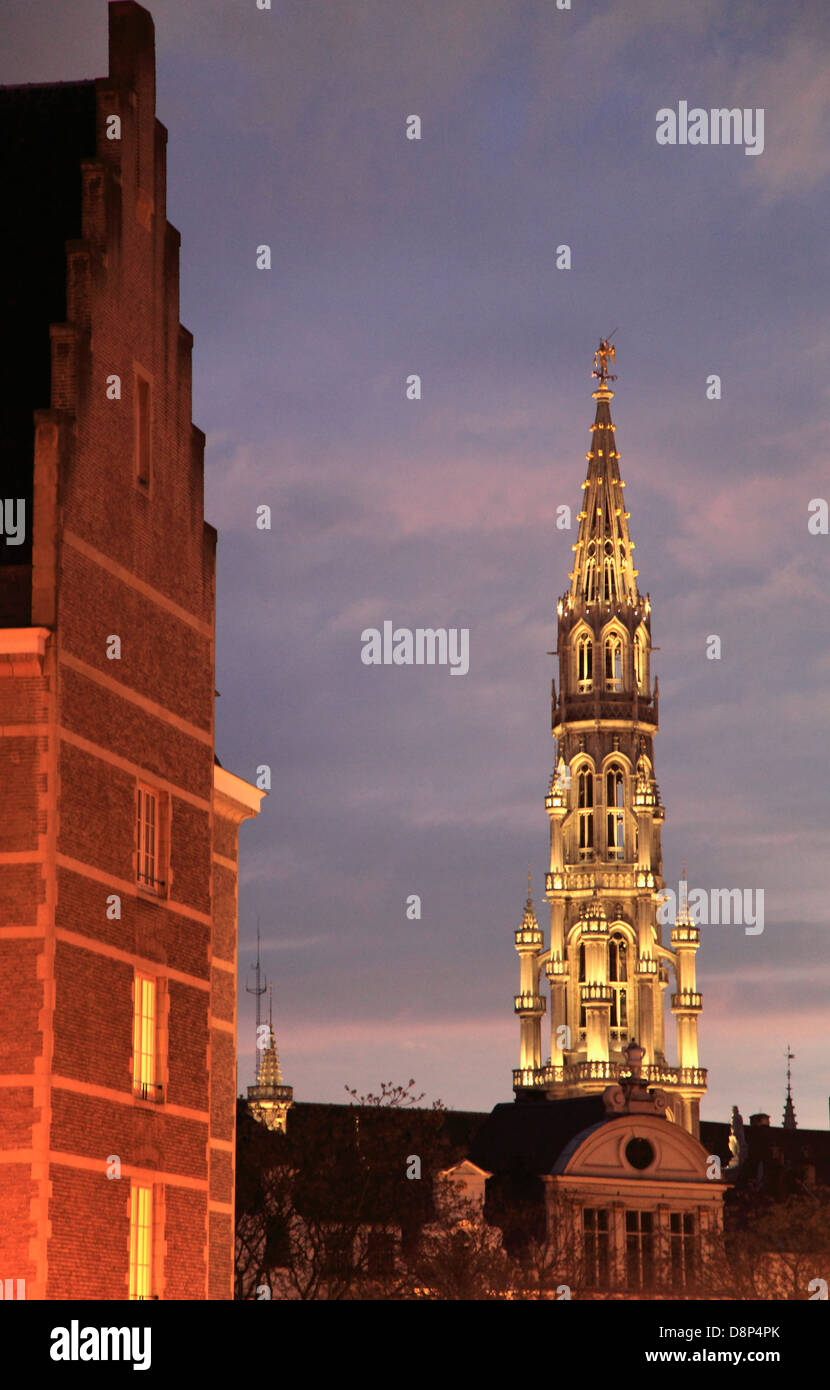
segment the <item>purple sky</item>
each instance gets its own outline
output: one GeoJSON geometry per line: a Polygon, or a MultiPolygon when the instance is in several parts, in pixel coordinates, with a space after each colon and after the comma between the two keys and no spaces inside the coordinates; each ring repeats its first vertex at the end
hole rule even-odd
{"type": "MultiPolygon", "coordinates": [[[[808,501],[830,495],[826,446],[830,184],[830,13],[824,0],[760,7],[756,1],[574,0],[569,13],[550,0],[275,0],[269,13],[249,1],[157,0],[158,114],[168,128],[168,215],[182,233],[182,320],[194,334],[194,419],[207,433],[207,518],[219,529],[217,753],[243,777],[269,762],[274,786],[258,821],[241,829],[241,965],[253,960],[259,914],[285,1075],[299,1100],[333,1099],[413,1076],[428,1098],[482,1110],[510,1097],[519,1033],[511,1011],[519,964],[513,945],[531,862],[538,909],[548,847],[544,796],[552,763],[549,698],[556,598],[565,590],[575,532],[555,530],[556,505],[579,506],[592,409],[590,367],[598,337],[618,327],[614,416],[642,590],[651,592],[661,702],[655,764],[665,806],[664,871],[674,887],[685,857],[691,887],[765,889],[765,933],[704,926],[697,967],[702,991],[701,1062],[711,1073],[704,1119],[767,1109],[780,1124],[787,1043],[792,1044],[798,1122],[827,1128],[830,895],[827,827],[830,538],[807,533],[808,501]],[[383,624],[470,628],[470,671],[362,666],[360,631],[383,624]],[[679,103],[765,108],[765,150],[657,145],[655,113],[679,103]],[[404,379],[420,373],[424,399],[405,401],[404,379]],[[274,269],[255,270],[254,248],[270,243],[274,269]],[[274,530],[255,529],[255,508],[270,503],[274,530]],[[723,400],[705,400],[708,374],[722,375],[723,400]],[[422,116],[422,141],[404,139],[408,114],[422,116]],[[573,270],[555,269],[555,247],[572,246],[573,270]],[[406,920],[405,898],[422,895],[422,921],[406,920]],[[709,633],[722,636],[723,660],[705,659],[709,633]]],[[[4,1],[1,82],[68,80],[107,72],[104,0],[4,1]]],[[[253,1009],[242,992],[239,1086],[253,1080],[253,1009]]]]}

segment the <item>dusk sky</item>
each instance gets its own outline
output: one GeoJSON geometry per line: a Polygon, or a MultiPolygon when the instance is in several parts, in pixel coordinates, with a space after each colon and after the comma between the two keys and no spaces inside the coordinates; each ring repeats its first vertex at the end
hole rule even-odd
{"type": "MultiPolygon", "coordinates": [[[[593,410],[591,368],[599,337],[618,330],[614,415],[641,590],[650,592],[661,706],[655,768],[666,812],[663,873],[674,890],[685,859],[691,888],[764,890],[764,933],[704,925],[698,961],[701,1064],[710,1070],[703,1119],[764,1110],[780,1125],[789,1042],[798,1125],[828,1127],[830,537],[808,531],[810,500],[830,497],[827,443],[830,252],[830,13],[825,0],[574,1],[567,12],[549,0],[274,0],[268,12],[250,0],[155,0],[159,117],[168,129],[168,216],[181,233],[181,321],[194,333],[193,419],[206,433],[206,518],[218,529],[217,755],[249,781],[268,763],[273,786],[258,820],[241,827],[239,1090],[254,1081],[253,997],[243,992],[260,922],[283,1071],[298,1100],[343,1100],[391,1078],[459,1109],[485,1109],[510,1098],[520,1030],[512,1009],[519,976],[513,934],[521,919],[529,863],[540,925],[549,833],[544,800],[553,761],[549,704],[557,599],[567,588],[576,531],[556,529],[557,505],[579,509],[593,410]],[[384,624],[470,629],[470,671],[361,664],[361,631],[384,624]],[[764,110],[764,149],[657,144],[657,111],[680,104],[764,110]],[[406,400],[406,377],[421,375],[422,400],[406,400]],[[256,247],[271,245],[272,270],[256,269],[256,247]],[[256,508],[272,507],[272,530],[256,529],[256,508]],[[421,141],[405,138],[408,115],[421,116],[421,141]],[[722,400],[706,399],[709,375],[722,377],[722,400]],[[406,918],[409,894],[422,897],[421,921],[406,918]],[[722,659],[706,659],[710,634],[722,638],[722,659]],[[556,269],[561,244],[571,247],[572,269],[556,269]]],[[[102,77],[108,71],[105,0],[4,0],[2,83],[102,77]]]]}

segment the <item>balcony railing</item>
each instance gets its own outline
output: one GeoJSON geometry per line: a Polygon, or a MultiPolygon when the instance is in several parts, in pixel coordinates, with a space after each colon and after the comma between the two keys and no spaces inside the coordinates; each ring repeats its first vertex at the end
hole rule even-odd
{"type": "Polygon", "coordinates": [[[682,991],[671,995],[671,1006],[673,1011],[678,1012],[699,1012],[702,1008],[702,997],[701,993],[690,991],[682,991]]]}
{"type": "MultiPolygon", "coordinates": [[[[606,1081],[610,1083],[630,1074],[626,1064],[613,1061],[583,1061],[561,1065],[549,1065],[536,1069],[514,1069],[513,1074],[514,1088],[545,1087],[555,1085],[573,1085],[591,1081],[606,1081]]],[[[657,1085],[667,1088],[692,1088],[705,1089],[707,1082],[707,1070],[699,1068],[681,1068],[655,1064],[645,1064],[641,1068],[642,1080],[649,1085],[657,1085]]]]}
{"type": "Polygon", "coordinates": [[[139,1099],[158,1102],[163,1099],[163,1087],[161,1083],[154,1083],[135,1080],[133,1083],[133,1094],[139,1099]]]}
{"type": "Polygon", "coordinates": [[[685,924],[678,926],[674,926],[671,931],[671,940],[672,946],[687,944],[695,945],[699,945],[700,941],[700,929],[696,926],[685,924]]]}
{"type": "Polygon", "coordinates": [[[541,928],[520,928],[515,931],[515,944],[517,949],[524,947],[541,948],[544,943],[544,934],[541,928]]]}
{"type": "Polygon", "coordinates": [[[536,1013],[543,1014],[546,1010],[546,1000],[544,996],[528,993],[522,993],[514,997],[514,1009],[516,1013],[536,1013]]]}
{"type": "Polygon", "coordinates": [[[277,1104],[286,1104],[290,1105],[293,1101],[293,1087],[282,1085],[271,1085],[265,1084],[252,1086],[247,1089],[247,1094],[249,1101],[260,1102],[271,1102],[277,1104]]]}
{"type": "Polygon", "coordinates": [[[594,1005],[611,1006],[614,999],[614,990],[608,985],[593,983],[588,983],[580,986],[580,1001],[582,1005],[589,1006],[594,1005]]]}

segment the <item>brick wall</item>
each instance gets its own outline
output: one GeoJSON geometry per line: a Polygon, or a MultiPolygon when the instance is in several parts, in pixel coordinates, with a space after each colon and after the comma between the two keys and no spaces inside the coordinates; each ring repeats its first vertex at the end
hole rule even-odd
{"type": "MultiPolygon", "coordinates": [[[[16,166],[18,179],[36,186],[51,169],[65,235],[48,238],[50,294],[41,296],[25,342],[49,371],[34,372],[27,427],[19,411],[3,436],[30,504],[30,573],[25,604],[20,602],[20,565],[0,569],[0,1277],[26,1277],[29,1298],[127,1298],[130,1182],[152,1185],[155,1197],[154,1290],[162,1298],[232,1297],[235,1092],[237,835],[241,820],[258,812],[260,793],[214,764],[215,533],[203,518],[203,436],[191,423],[191,337],[178,319],[178,233],[166,222],[166,132],[155,118],[153,26],[146,10],[120,0],[110,5],[110,75],[65,89],[64,105],[79,113],[60,143],[60,180],[48,147],[61,107],[61,88],[6,89],[0,102],[9,140],[24,123],[30,157],[16,166]],[[133,1025],[136,970],[158,981],[159,1093],[148,1099],[134,1093],[133,1025]],[[153,886],[137,881],[136,800],[139,783],[157,797],[159,852],[153,886]],[[107,122],[120,117],[120,140],[106,139],[107,122]],[[149,472],[139,441],[149,429],[149,472]],[[54,288],[57,257],[64,295],[54,288]]],[[[21,297],[9,287],[19,318],[21,297]]]]}

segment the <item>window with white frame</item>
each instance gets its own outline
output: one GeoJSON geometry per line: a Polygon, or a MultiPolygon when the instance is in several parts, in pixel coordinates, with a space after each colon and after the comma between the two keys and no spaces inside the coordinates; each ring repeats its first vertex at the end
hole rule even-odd
{"type": "Polygon", "coordinates": [[[143,1099],[155,1100],[160,1098],[159,1070],[159,980],[137,970],[134,982],[133,1045],[133,1091],[143,1099]]]}
{"type": "Polygon", "coordinates": [[[138,884],[141,888],[160,895],[165,887],[162,871],[161,797],[157,789],[139,783],[137,790],[136,813],[136,876],[138,884]]]}
{"type": "Polygon", "coordinates": [[[153,1185],[134,1182],[130,1189],[129,1276],[128,1299],[148,1299],[152,1297],[153,1235],[153,1185]]]}

